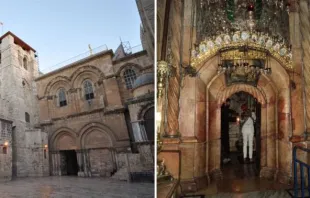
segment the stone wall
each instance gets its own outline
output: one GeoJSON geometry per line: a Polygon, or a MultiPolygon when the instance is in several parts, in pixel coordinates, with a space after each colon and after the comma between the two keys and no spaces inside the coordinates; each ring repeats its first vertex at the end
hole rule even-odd
{"type": "Polygon", "coordinates": [[[138,145],[138,148],[140,156],[140,162],[142,165],[144,169],[149,170],[153,170],[154,166],[154,160],[155,162],[154,155],[154,145],[150,143],[151,144],[144,144],[138,145]]]}
{"type": "Polygon", "coordinates": [[[107,149],[95,149],[89,151],[89,155],[91,168],[92,176],[111,176],[111,175],[115,169],[115,166],[112,154],[113,155],[111,151],[107,149]]]}
{"type": "Polygon", "coordinates": [[[38,163],[41,161],[39,155],[33,155],[32,148],[28,146],[26,142],[25,142],[27,130],[33,130],[34,126],[38,124],[38,101],[36,95],[36,87],[34,80],[38,75],[38,66],[34,49],[29,49],[23,48],[18,44],[24,42],[11,33],[7,33],[5,37],[1,41],[0,47],[1,47],[1,60],[0,68],[2,72],[0,72],[0,115],[7,119],[12,121],[12,141],[10,146],[12,153],[10,174],[14,176],[42,175],[38,169],[32,170],[32,173],[28,172],[31,170],[29,163],[30,158],[38,163]],[[30,116],[26,121],[26,114],[30,116]]]}
{"type": "MultiPolygon", "coordinates": [[[[80,149],[84,148],[82,145],[82,141],[85,140],[83,134],[85,134],[92,130],[98,130],[102,132],[110,138],[111,138],[113,148],[114,147],[118,147],[119,150],[125,149],[126,150],[129,145],[129,138],[126,125],[125,119],[123,113],[117,113],[105,114],[101,111],[68,118],[58,119],[45,126],[44,127],[48,134],[49,138],[49,147],[53,150],[59,150],[58,139],[60,135],[65,134],[72,139],[73,143],[71,149],[80,149]]],[[[86,136],[90,139],[92,137],[86,136]]],[[[108,145],[103,145],[104,147],[108,145]]],[[[69,144],[63,145],[65,146],[69,144]]]]}
{"type": "Polygon", "coordinates": [[[133,172],[149,171],[154,169],[154,145],[150,144],[140,144],[142,145],[138,145],[138,147],[139,153],[118,153],[116,157],[117,168],[120,169],[129,166],[130,171],[133,172]],[[127,165],[127,157],[128,155],[128,159],[129,165],[127,165]]]}
{"type": "Polygon", "coordinates": [[[4,181],[11,180],[12,176],[12,122],[7,120],[1,119],[0,120],[1,131],[0,136],[0,181],[4,181]],[[8,143],[7,144],[7,145],[4,144],[8,143]]]}
{"type": "Polygon", "coordinates": [[[123,73],[124,73],[126,69],[131,69],[135,71],[137,78],[141,73],[150,72],[154,72],[153,63],[147,55],[144,50],[144,52],[139,52],[128,57],[121,61],[119,60],[114,62],[115,75],[116,75],[119,88],[122,100],[122,102],[124,102],[128,99],[133,98],[133,90],[131,89],[127,89],[123,73]]]}
{"type": "Polygon", "coordinates": [[[81,63],[62,71],[59,73],[50,73],[40,77],[37,80],[38,93],[40,109],[40,120],[41,122],[46,120],[57,119],[73,115],[105,108],[109,109],[122,108],[119,92],[116,79],[112,77],[113,73],[111,73],[112,68],[110,53],[106,52],[94,58],[90,58],[81,63]],[[87,78],[92,84],[94,98],[90,100],[85,100],[84,86],[84,82],[87,78]],[[61,88],[64,88],[66,97],[67,105],[60,107],[58,93],[61,88]],[[102,69],[102,65],[107,66],[102,69]]]}
{"type": "Polygon", "coordinates": [[[137,5],[142,23],[141,29],[140,31],[140,35],[143,47],[143,49],[147,49],[149,56],[154,57],[154,9],[154,0],[136,0],[137,5]]]}
{"type": "MultiPolygon", "coordinates": [[[[62,165],[64,156],[60,153],[65,150],[75,150],[77,154],[77,159],[79,167],[78,176],[109,176],[119,169],[117,166],[118,153],[128,152],[130,147],[129,130],[127,126],[125,118],[126,106],[125,101],[133,96],[132,90],[126,87],[123,73],[126,69],[130,68],[134,70],[137,76],[146,71],[153,72],[153,63],[147,53],[143,51],[113,60],[113,54],[112,49],[95,54],[47,74],[43,75],[36,79],[37,92],[39,100],[40,116],[40,125],[47,132],[50,155],[50,173],[53,175],[63,175],[62,165]],[[84,88],[83,83],[86,79],[90,80],[93,87],[94,98],[90,100],[86,100],[84,96],[84,88]],[[61,88],[65,89],[67,105],[60,107],[58,93],[61,88]]],[[[145,166],[149,167],[150,160],[146,156],[141,158],[141,154],[129,154],[130,164],[140,170],[145,166]],[[141,160],[144,161],[141,166],[141,160]]],[[[120,165],[126,159],[120,153],[120,165]]],[[[146,155],[145,150],[142,155],[146,155]]]]}
{"type": "Polygon", "coordinates": [[[47,148],[48,142],[47,133],[43,132],[39,129],[34,129],[32,130],[26,130],[25,133],[26,151],[28,170],[28,176],[48,176],[49,174],[49,157],[48,146],[47,148]]]}

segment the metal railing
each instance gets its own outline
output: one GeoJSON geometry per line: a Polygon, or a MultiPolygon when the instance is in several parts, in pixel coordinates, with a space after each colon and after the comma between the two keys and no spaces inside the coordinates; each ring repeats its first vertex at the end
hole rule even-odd
{"type": "Polygon", "coordinates": [[[293,176],[294,180],[293,187],[293,194],[289,191],[288,191],[291,196],[296,198],[301,196],[302,198],[307,197],[309,197],[310,193],[310,165],[304,162],[297,158],[297,151],[298,149],[303,151],[307,153],[308,154],[310,153],[310,149],[307,149],[299,146],[295,146],[293,149],[293,176]],[[300,180],[300,184],[298,181],[298,166],[299,164],[300,180]],[[305,181],[307,178],[307,185],[306,187],[305,181]],[[307,172],[307,174],[305,174],[305,168],[307,172]]]}
{"type": "Polygon", "coordinates": [[[137,53],[138,52],[143,51],[143,47],[141,43],[140,45],[138,45],[131,47],[131,54],[137,53]]]}
{"type": "MultiPolygon", "coordinates": [[[[50,67],[44,68],[40,68],[40,73],[41,71],[44,75],[45,74],[54,70],[61,68],[65,66],[83,59],[91,55],[91,54],[93,55],[100,52],[107,51],[108,49],[107,45],[101,45],[101,46],[94,48],[90,53],[90,50],[64,61],[50,67]]],[[[130,48],[130,54],[126,54],[128,55],[133,54],[138,52],[143,51],[143,47],[141,43],[140,45],[137,45],[130,48]]]]}
{"type": "Polygon", "coordinates": [[[91,53],[90,50],[89,50],[83,53],[69,59],[55,65],[47,68],[40,69],[41,72],[43,73],[47,73],[60,68],[70,64],[76,62],[85,58],[91,55],[91,54],[93,55],[100,52],[108,50],[108,49],[107,45],[102,45],[93,49],[91,53]]]}

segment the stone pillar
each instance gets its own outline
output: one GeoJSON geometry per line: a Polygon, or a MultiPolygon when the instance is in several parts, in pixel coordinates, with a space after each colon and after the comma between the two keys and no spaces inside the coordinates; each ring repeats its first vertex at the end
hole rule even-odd
{"type": "Polygon", "coordinates": [[[56,169],[58,174],[57,175],[61,176],[62,174],[61,166],[62,164],[61,165],[60,153],[58,150],[56,153],[56,169]]]}
{"type": "Polygon", "coordinates": [[[132,125],[134,138],[135,140],[133,141],[137,142],[141,142],[143,139],[141,130],[140,126],[139,121],[136,121],[131,123],[132,125]]]}
{"type": "Polygon", "coordinates": [[[303,67],[304,69],[303,74],[305,86],[304,88],[305,90],[305,100],[306,104],[304,104],[306,108],[306,117],[307,131],[310,132],[310,49],[310,33],[309,8],[308,1],[304,0],[300,0],[299,3],[300,7],[299,5],[300,14],[299,12],[300,19],[301,39],[302,48],[303,52],[303,67]]]}
{"type": "Polygon", "coordinates": [[[305,126],[305,118],[304,104],[305,106],[304,96],[305,92],[304,91],[303,66],[307,66],[302,63],[303,55],[303,51],[301,43],[301,30],[300,17],[299,13],[297,9],[298,8],[298,4],[295,0],[290,2],[291,3],[290,10],[289,19],[290,37],[290,41],[292,48],[292,60],[294,71],[294,73],[289,74],[291,80],[295,83],[290,86],[291,88],[291,100],[292,128],[292,132],[291,136],[299,137],[303,135],[306,129],[305,126]]]}
{"type": "Polygon", "coordinates": [[[114,148],[111,148],[110,150],[113,166],[113,171],[116,171],[117,169],[116,156],[114,148]]]}
{"type": "Polygon", "coordinates": [[[56,155],[54,151],[52,152],[51,153],[52,168],[52,174],[53,176],[56,175],[56,158],[55,157],[56,155]]]}
{"type": "Polygon", "coordinates": [[[176,77],[172,77],[169,79],[168,98],[167,119],[167,123],[166,134],[168,137],[178,137],[178,128],[179,104],[179,99],[180,89],[179,76],[174,76],[176,77]]]}
{"type": "Polygon", "coordinates": [[[130,163],[128,155],[128,154],[127,152],[125,157],[126,157],[127,174],[127,182],[130,182],[131,180],[130,174],[131,170],[130,167],[130,163]]]}
{"type": "Polygon", "coordinates": [[[144,123],[144,121],[139,121],[139,124],[142,137],[142,141],[145,142],[143,141],[148,141],[148,139],[145,128],[144,123]]]}
{"type": "Polygon", "coordinates": [[[82,154],[81,150],[77,150],[76,152],[78,165],[78,176],[83,176],[83,170],[82,172],[83,168],[82,165],[83,167],[82,154]]]}
{"type": "Polygon", "coordinates": [[[83,170],[85,178],[87,175],[87,166],[86,162],[85,149],[83,149],[81,155],[83,166],[83,170]]]}
{"type": "Polygon", "coordinates": [[[85,176],[90,177],[91,177],[91,172],[90,167],[89,156],[88,158],[89,151],[88,149],[84,149],[83,151],[84,171],[85,176]]]}
{"type": "Polygon", "coordinates": [[[58,175],[57,173],[56,164],[56,153],[54,150],[52,154],[52,158],[53,172],[53,176],[58,175]]]}
{"type": "Polygon", "coordinates": [[[291,178],[292,166],[292,154],[291,156],[292,148],[292,144],[288,141],[289,139],[289,133],[288,133],[291,129],[290,109],[289,106],[289,93],[287,93],[288,88],[284,88],[280,90],[279,89],[278,108],[278,132],[277,136],[278,148],[278,165],[277,180],[282,183],[288,183],[291,178]],[[290,153],[287,155],[283,155],[283,153],[290,153]]]}
{"type": "Polygon", "coordinates": [[[168,99],[167,112],[167,122],[165,130],[165,136],[173,138],[179,137],[179,124],[178,120],[179,114],[179,107],[180,85],[180,50],[181,32],[182,8],[183,4],[182,1],[172,1],[171,10],[171,17],[169,21],[170,25],[170,29],[168,31],[168,47],[167,45],[168,51],[167,56],[168,62],[172,68],[172,74],[168,80],[169,82],[167,98],[168,99]]]}

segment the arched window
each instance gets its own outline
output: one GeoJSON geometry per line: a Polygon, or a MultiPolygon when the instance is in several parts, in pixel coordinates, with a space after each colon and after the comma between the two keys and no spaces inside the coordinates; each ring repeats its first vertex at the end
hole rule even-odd
{"type": "Polygon", "coordinates": [[[25,121],[28,123],[30,123],[30,117],[29,113],[25,112],[25,121]]]}
{"type": "Polygon", "coordinates": [[[133,84],[136,78],[136,74],[134,70],[130,69],[127,69],[124,73],[124,78],[126,85],[127,89],[132,89],[133,84]]]}
{"type": "Polygon", "coordinates": [[[23,59],[23,66],[27,71],[27,65],[28,67],[27,62],[27,58],[25,56],[23,59]]]}
{"type": "Polygon", "coordinates": [[[88,100],[93,99],[94,97],[93,89],[92,84],[89,80],[86,80],[84,83],[84,89],[85,99],[88,100]]]}
{"type": "Polygon", "coordinates": [[[65,90],[64,88],[61,88],[58,93],[59,101],[59,105],[60,107],[68,105],[67,104],[65,90]]]}

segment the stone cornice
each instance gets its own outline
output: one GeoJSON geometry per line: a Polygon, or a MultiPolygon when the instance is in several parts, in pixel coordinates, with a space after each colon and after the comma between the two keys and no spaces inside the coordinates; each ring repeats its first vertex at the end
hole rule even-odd
{"type": "Polygon", "coordinates": [[[113,114],[123,113],[125,111],[125,107],[121,106],[122,107],[112,108],[114,109],[110,108],[112,109],[106,108],[99,108],[94,110],[81,112],[79,113],[77,113],[66,116],[54,118],[51,119],[51,122],[60,120],[64,119],[68,119],[77,117],[91,114],[101,112],[103,112],[104,115],[113,114]]]}
{"type": "Polygon", "coordinates": [[[127,100],[125,103],[127,105],[134,104],[147,101],[154,101],[154,94],[155,96],[154,92],[152,92],[145,94],[145,95],[134,98],[128,99],[127,100]]]}
{"type": "Polygon", "coordinates": [[[43,121],[39,123],[41,125],[39,126],[43,126],[52,125],[53,124],[52,120],[46,120],[44,121],[43,121]]]}
{"type": "Polygon", "coordinates": [[[96,54],[89,56],[83,59],[77,61],[73,63],[67,65],[55,70],[48,73],[42,75],[35,79],[35,81],[39,81],[40,80],[48,77],[61,72],[65,70],[76,66],[92,60],[99,57],[99,56],[108,55],[113,56],[113,51],[111,50],[107,50],[100,52],[96,54]]]}
{"type": "Polygon", "coordinates": [[[115,114],[122,113],[127,109],[124,107],[119,107],[121,108],[110,109],[106,109],[103,111],[104,115],[115,114]]]}

